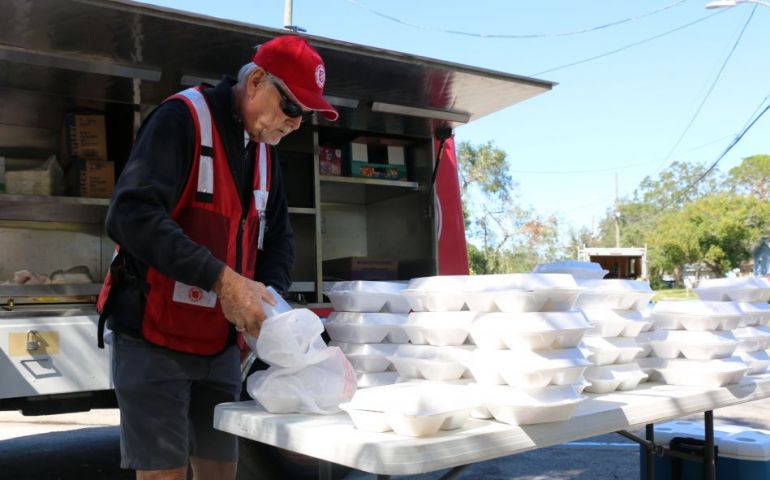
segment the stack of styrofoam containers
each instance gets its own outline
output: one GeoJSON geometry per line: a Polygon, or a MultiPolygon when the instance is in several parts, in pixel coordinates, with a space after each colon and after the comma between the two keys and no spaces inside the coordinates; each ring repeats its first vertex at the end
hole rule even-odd
{"type": "Polygon", "coordinates": [[[640,336],[640,342],[648,345],[653,355],[641,362],[644,368],[650,371],[656,380],[675,385],[718,387],[738,382],[747,370],[747,366],[737,357],[732,356],[738,344],[732,330],[747,318],[735,302],[720,302],[696,300],[666,301],[662,300],[655,304],[649,317],[654,323],[655,330],[640,336]]]}
{"type": "Polygon", "coordinates": [[[522,425],[568,419],[582,399],[582,373],[589,363],[576,347],[583,335],[590,328],[581,313],[569,311],[580,290],[569,275],[507,274],[498,275],[429,277],[413,279],[403,293],[413,310],[405,326],[413,345],[400,347],[392,359],[402,377],[422,377],[434,380],[457,381],[470,377],[473,381],[467,387],[477,396],[477,406],[471,413],[476,418],[494,418],[503,422],[522,425]]]}
{"type": "Polygon", "coordinates": [[[739,324],[732,331],[738,342],[734,355],[742,360],[748,367],[747,375],[764,373],[770,364],[770,357],[766,351],[770,343],[770,330],[767,325],[770,318],[770,306],[767,301],[770,296],[770,284],[766,279],[758,277],[703,279],[695,291],[702,300],[729,303],[733,303],[744,315],[739,324]]]}
{"type": "Polygon", "coordinates": [[[602,278],[607,272],[598,263],[571,261],[538,265],[535,271],[559,271],[572,274],[583,289],[574,306],[579,308],[593,327],[582,340],[581,347],[586,353],[588,359],[593,365],[584,372],[586,381],[590,383],[585,390],[592,393],[606,393],[616,390],[631,390],[648,377],[634,361],[644,350],[636,343],[635,337],[641,332],[650,328],[651,323],[642,318],[640,310],[645,307],[653,295],[647,283],[627,280],[603,280],[602,278]]]}
{"type": "Polygon", "coordinates": [[[398,377],[389,359],[396,351],[399,345],[407,343],[409,339],[403,329],[410,307],[400,293],[406,287],[406,283],[365,281],[349,281],[335,283],[330,290],[326,292],[335,310],[323,323],[331,340],[330,345],[339,347],[350,361],[357,373],[359,388],[364,388],[395,383],[398,377]]]}

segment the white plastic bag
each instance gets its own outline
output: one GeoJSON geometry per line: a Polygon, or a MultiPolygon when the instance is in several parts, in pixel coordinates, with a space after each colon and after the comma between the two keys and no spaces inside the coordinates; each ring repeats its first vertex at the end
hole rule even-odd
{"type": "Polygon", "coordinates": [[[255,350],[260,358],[269,365],[290,368],[299,367],[314,363],[313,359],[317,353],[327,349],[326,345],[320,336],[324,329],[323,325],[318,316],[308,309],[296,309],[267,319],[262,325],[259,336],[256,340],[255,350]]]}
{"type": "Polygon", "coordinates": [[[247,391],[251,397],[260,403],[269,413],[333,414],[339,412],[339,404],[350,401],[356,391],[357,379],[353,367],[338,347],[328,347],[318,352],[308,359],[311,363],[307,365],[293,368],[281,368],[272,366],[267,370],[253,373],[247,380],[247,391]]]}
{"type": "MultiPolygon", "coordinates": [[[[268,318],[291,311],[292,307],[275,291],[273,287],[269,286],[266,289],[273,297],[276,302],[276,306],[273,306],[268,303],[263,301],[262,306],[267,319],[268,318]]],[[[257,338],[245,332],[243,334],[245,342],[251,350],[256,351],[257,349],[257,338]]]]}

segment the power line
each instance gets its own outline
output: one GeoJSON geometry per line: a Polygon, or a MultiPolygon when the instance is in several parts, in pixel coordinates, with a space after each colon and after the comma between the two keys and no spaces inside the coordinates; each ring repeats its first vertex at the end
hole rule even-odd
{"type": "Polygon", "coordinates": [[[479,33],[455,30],[450,30],[416,24],[408,22],[396,17],[381,12],[361,3],[357,0],[347,0],[348,2],[373,14],[394,22],[410,27],[425,30],[437,31],[443,33],[483,38],[516,39],[550,38],[576,35],[601,30],[629,22],[634,21],[659,13],[674,7],[682,3],[687,0],[677,0],[661,8],[639,15],[615,21],[605,24],[579,30],[562,32],[538,34],[493,34],[479,33]]]}
{"type": "MultiPolygon", "coordinates": [[[[629,169],[650,164],[647,162],[640,162],[631,164],[609,167],[598,169],[574,170],[559,170],[543,171],[521,170],[509,170],[510,173],[523,174],[533,174],[544,175],[551,174],[555,175],[568,174],[579,174],[598,173],[621,170],[629,169]]],[[[706,147],[730,137],[735,138],[736,134],[730,134],[700,145],[679,154],[681,156],[706,147]]]]}
{"type": "Polygon", "coordinates": [[[538,76],[585,63],[612,55],[633,47],[641,45],[684,29],[718,15],[726,12],[728,10],[721,10],[696,20],[654,36],[635,42],[626,45],[610,51],[583,59],[532,74],[531,76],[538,76]]]}
{"type": "Polygon", "coordinates": [[[757,8],[756,4],[751,11],[738,36],[724,61],[723,62],[706,94],[701,101],[698,107],[683,131],[663,161],[659,166],[660,167],[668,163],[669,160],[698,117],[703,107],[713,91],[730,59],[735,51],[747,27],[752,19],[757,8]]]}
{"type": "MultiPolygon", "coordinates": [[[[716,159],[709,167],[706,171],[705,171],[689,185],[680,191],[678,195],[671,203],[675,203],[676,201],[680,200],[682,196],[695,186],[714,170],[718,164],[726,155],[743,137],[766,112],[770,109],[770,105],[768,105],[757,115],[752,119],[749,122],[744,128],[716,159]]],[[[768,97],[766,97],[762,104],[766,101],[768,97]]]]}

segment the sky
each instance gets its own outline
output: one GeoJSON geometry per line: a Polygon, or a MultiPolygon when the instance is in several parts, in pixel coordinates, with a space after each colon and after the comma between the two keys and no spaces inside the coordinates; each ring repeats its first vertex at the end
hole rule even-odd
{"type": "MultiPolygon", "coordinates": [[[[455,129],[456,140],[479,144],[490,141],[506,152],[522,205],[532,206],[540,215],[557,215],[563,230],[597,225],[614,203],[616,174],[619,196],[629,198],[645,176],[655,176],[673,161],[711,164],[755,115],[770,102],[770,4],[742,3],[728,9],[706,10],[706,0],[533,0],[293,0],[293,23],[314,35],[557,82],[550,91],[455,129]],[[546,71],[617,50],[621,51],[597,59],[551,71],[546,71]],[[532,38],[492,38],[488,35],[532,35],[532,38]],[[474,35],[453,34],[448,31],[463,31],[474,35]]],[[[284,0],[153,0],[146,3],[273,28],[283,27],[284,0]]],[[[718,164],[723,173],[753,154],[770,154],[770,111],[759,120],[718,164]]]]}

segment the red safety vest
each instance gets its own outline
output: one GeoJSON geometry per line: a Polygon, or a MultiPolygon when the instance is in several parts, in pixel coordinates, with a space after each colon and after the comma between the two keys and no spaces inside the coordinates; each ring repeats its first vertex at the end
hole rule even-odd
{"type": "MultiPolygon", "coordinates": [[[[209,249],[213,255],[247,278],[254,278],[258,248],[259,230],[264,227],[265,211],[270,183],[270,162],[269,149],[262,142],[257,150],[253,182],[254,198],[244,214],[239,189],[235,183],[221,139],[210,113],[207,102],[198,86],[181,92],[169,98],[183,100],[192,113],[196,128],[194,161],[183,192],[172,212],[172,217],[191,240],[209,249]]],[[[149,286],[142,323],[142,333],[145,339],[155,344],[179,351],[207,355],[215,354],[226,348],[230,325],[223,315],[216,294],[177,281],[150,267],[145,278],[149,286]]],[[[112,278],[107,278],[98,302],[103,305],[108,297],[112,278]]]]}

